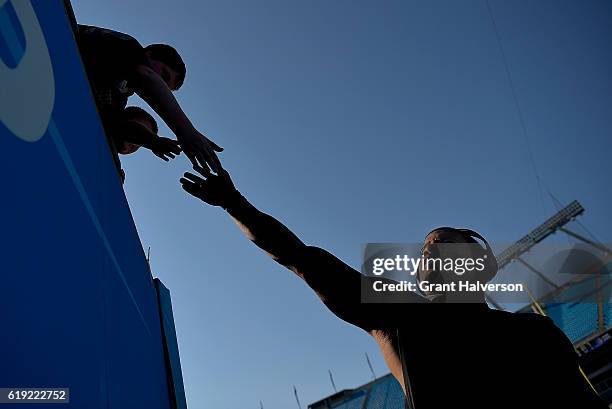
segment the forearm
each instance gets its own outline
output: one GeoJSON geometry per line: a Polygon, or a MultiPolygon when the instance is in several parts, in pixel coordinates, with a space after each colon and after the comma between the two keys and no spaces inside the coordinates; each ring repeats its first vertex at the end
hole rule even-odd
{"type": "Polygon", "coordinates": [[[228,213],[233,219],[247,238],[267,253],[276,261],[289,268],[295,267],[296,258],[300,251],[305,245],[297,236],[284,225],[273,217],[258,210],[236,191],[225,208],[228,213]]]}
{"type": "Polygon", "coordinates": [[[192,124],[179,105],[172,92],[167,86],[163,79],[147,67],[140,67],[135,81],[137,94],[147,102],[163,120],[174,133],[178,136],[195,130],[192,124]]]}
{"type": "Polygon", "coordinates": [[[305,245],[296,235],[276,219],[258,210],[242,196],[236,192],[226,210],[247,237],[271,256],[274,260],[283,265],[303,279],[306,283],[335,315],[346,321],[365,328],[361,321],[368,317],[361,317],[359,306],[359,288],[361,280],[361,275],[326,251],[319,248],[305,245]],[[342,287],[347,291],[337,291],[342,287]]]}
{"type": "MultiPolygon", "coordinates": [[[[224,200],[220,204],[229,214],[247,237],[267,253],[276,261],[289,269],[304,281],[336,316],[369,332],[382,327],[387,319],[393,319],[392,314],[387,314],[389,304],[376,304],[389,301],[372,292],[372,285],[371,281],[324,249],[304,244],[298,237],[279,221],[255,208],[237,191],[233,189],[223,194],[224,200]],[[361,302],[361,295],[372,296],[372,304],[361,302]]],[[[406,300],[393,299],[398,302],[406,300]]]]}

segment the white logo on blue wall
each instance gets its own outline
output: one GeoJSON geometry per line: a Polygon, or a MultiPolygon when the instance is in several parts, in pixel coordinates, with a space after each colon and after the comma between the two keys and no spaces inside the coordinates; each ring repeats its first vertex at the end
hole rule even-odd
{"type": "Polygon", "coordinates": [[[53,70],[48,50],[42,30],[32,6],[30,0],[0,0],[0,82],[2,91],[0,95],[0,120],[11,132],[24,141],[34,142],[40,139],[46,132],[53,109],[55,92],[53,70]]]}

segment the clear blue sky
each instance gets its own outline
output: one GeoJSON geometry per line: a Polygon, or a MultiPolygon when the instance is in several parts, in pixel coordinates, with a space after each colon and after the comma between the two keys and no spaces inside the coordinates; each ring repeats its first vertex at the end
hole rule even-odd
{"type": "MultiPolygon", "coordinates": [[[[72,1],[78,21],[131,33],[143,43],[164,42],[177,46],[188,66],[187,79],[177,97],[195,125],[227,150],[220,156],[242,192],[257,206],[284,221],[307,243],[322,246],[358,268],[362,242],[416,242],[436,225],[466,226],[480,231],[492,241],[509,242],[523,235],[557,210],[547,193],[538,187],[485,1],[383,2],[341,1],[212,1],[110,0],[102,2],[72,1]]],[[[301,281],[273,262],[247,241],[224,213],[192,199],[181,190],[177,178],[190,167],[184,155],[168,165],[143,151],[123,160],[127,176],[125,188],[144,248],[152,246],[152,268],[171,290],[188,403],[191,408],[258,408],[261,399],[266,409],[295,408],[292,385],[297,386],[303,406],[333,392],[326,371],[332,369],[338,388],[354,387],[370,379],[363,353],[368,351],[378,375],[388,372],[374,342],[365,334],[333,317],[301,281]]],[[[612,36],[612,4],[607,1],[491,1],[524,116],[532,154],[544,185],[564,203],[578,198],[587,210],[582,220],[601,240],[612,241],[610,177],[612,144],[612,61],[609,41],[612,36]]]]}

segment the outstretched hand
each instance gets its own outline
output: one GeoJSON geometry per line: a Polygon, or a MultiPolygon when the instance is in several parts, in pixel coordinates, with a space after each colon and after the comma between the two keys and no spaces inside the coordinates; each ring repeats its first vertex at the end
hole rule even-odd
{"type": "Polygon", "coordinates": [[[157,156],[165,161],[175,158],[175,156],[180,154],[181,149],[177,141],[169,138],[163,137],[157,137],[154,141],[151,151],[157,156]]]}
{"type": "Polygon", "coordinates": [[[225,208],[239,195],[227,171],[221,169],[218,175],[214,175],[210,174],[204,178],[200,177],[187,171],[180,180],[183,189],[192,195],[213,206],[219,206],[225,208]]]}
{"type": "Polygon", "coordinates": [[[194,169],[205,177],[211,175],[211,170],[216,173],[220,172],[222,167],[218,158],[215,152],[221,152],[224,150],[198,131],[193,131],[195,132],[184,135],[177,135],[178,139],[183,151],[191,162],[194,169]]]}

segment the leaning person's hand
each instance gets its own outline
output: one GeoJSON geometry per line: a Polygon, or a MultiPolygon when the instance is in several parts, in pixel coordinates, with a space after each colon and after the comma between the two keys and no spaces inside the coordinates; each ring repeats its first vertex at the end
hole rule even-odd
{"type": "Polygon", "coordinates": [[[192,163],[194,169],[203,176],[208,176],[211,174],[211,170],[217,174],[221,171],[222,167],[218,158],[215,152],[221,152],[224,150],[198,131],[193,131],[195,132],[183,135],[177,135],[180,144],[183,151],[192,163]]]}
{"type": "Polygon", "coordinates": [[[166,161],[175,158],[175,156],[180,154],[181,148],[178,143],[178,142],[172,139],[164,137],[157,137],[151,149],[154,154],[162,159],[166,161]]]}

